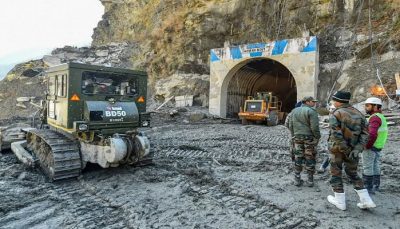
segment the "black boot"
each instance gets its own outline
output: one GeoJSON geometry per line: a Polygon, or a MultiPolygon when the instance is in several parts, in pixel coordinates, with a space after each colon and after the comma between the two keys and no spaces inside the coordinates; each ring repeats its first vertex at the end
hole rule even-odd
{"type": "Polygon", "coordinates": [[[373,178],[373,183],[374,191],[379,191],[380,185],[380,175],[374,175],[373,178]]]}
{"type": "Polygon", "coordinates": [[[313,187],[314,186],[313,175],[314,174],[308,174],[308,181],[307,179],[306,183],[308,187],[313,187]]]}
{"type": "Polygon", "coordinates": [[[368,176],[363,174],[363,180],[365,188],[367,189],[369,194],[374,194],[373,187],[373,178],[375,177],[371,176],[368,176]]]}
{"type": "Polygon", "coordinates": [[[297,186],[301,186],[303,184],[303,180],[301,178],[300,174],[298,174],[296,173],[294,177],[294,185],[297,186]]]}

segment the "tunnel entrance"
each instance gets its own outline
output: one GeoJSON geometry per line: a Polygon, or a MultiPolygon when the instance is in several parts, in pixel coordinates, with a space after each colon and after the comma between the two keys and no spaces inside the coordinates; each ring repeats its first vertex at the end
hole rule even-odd
{"type": "Polygon", "coordinates": [[[282,112],[290,112],[295,106],[297,98],[297,91],[295,79],[292,74],[285,66],[278,62],[273,60],[263,58],[265,59],[254,59],[235,72],[228,85],[227,94],[227,117],[232,118],[238,118],[238,114],[245,101],[248,96],[254,96],[258,92],[271,92],[279,98],[282,102],[282,112]]]}

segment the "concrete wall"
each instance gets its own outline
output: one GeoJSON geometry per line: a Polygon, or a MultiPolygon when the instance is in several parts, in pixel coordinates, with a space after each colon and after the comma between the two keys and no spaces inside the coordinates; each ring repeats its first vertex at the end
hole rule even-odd
{"type": "Polygon", "coordinates": [[[318,46],[316,37],[310,37],[306,38],[291,39],[266,43],[260,43],[229,47],[211,50],[210,77],[210,93],[209,110],[211,114],[226,118],[227,89],[229,83],[236,71],[251,61],[257,59],[262,59],[267,58],[278,62],[285,66],[291,73],[296,81],[297,91],[297,99],[299,100],[305,96],[312,96],[316,97],[317,93],[318,75],[318,46]]]}

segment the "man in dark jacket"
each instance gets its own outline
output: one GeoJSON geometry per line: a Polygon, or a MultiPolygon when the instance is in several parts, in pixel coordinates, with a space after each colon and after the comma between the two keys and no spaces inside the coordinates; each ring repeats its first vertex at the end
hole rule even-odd
{"type": "Polygon", "coordinates": [[[303,182],[301,179],[301,173],[303,168],[303,164],[305,164],[305,168],[308,173],[308,180],[306,181],[308,186],[311,187],[314,185],[313,178],[314,173],[315,175],[316,156],[316,152],[315,147],[316,147],[321,136],[320,134],[318,114],[314,108],[316,104],[317,100],[312,97],[305,97],[302,101],[301,107],[295,108],[291,113],[288,123],[289,129],[294,139],[295,145],[295,164],[294,168],[295,172],[295,177],[294,181],[296,186],[301,186],[303,182]]]}

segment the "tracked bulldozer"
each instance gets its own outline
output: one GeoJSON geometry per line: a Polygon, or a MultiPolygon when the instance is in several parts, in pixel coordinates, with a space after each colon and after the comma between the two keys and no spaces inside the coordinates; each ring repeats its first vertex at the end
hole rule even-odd
{"type": "Polygon", "coordinates": [[[269,126],[276,126],[279,122],[283,120],[285,113],[281,111],[282,103],[277,96],[274,96],[272,92],[257,92],[255,96],[248,96],[244,103],[244,107],[240,109],[240,111],[238,115],[241,120],[243,125],[246,125],[252,123],[265,123],[269,126]]]}
{"type": "Polygon", "coordinates": [[[138,127],[148,127],[150,123],[150,116],[146,111],[147,76],[145,72],[132,70],[74,63],[69,63],[49,68],[46,72],[47,87],[46,98],[42,105],[41,124],[35,128],[24,128],[25,140],[12,143],[11,149],[23,163],[33,166],[38,164],[51,181],[75,177],[79,176],[88,162],[97,164],[104,168],[115,167],[124,164],[141,164],[150,163],[152,158],[149,140],[143,133],[139,132],[138,127]]]}

